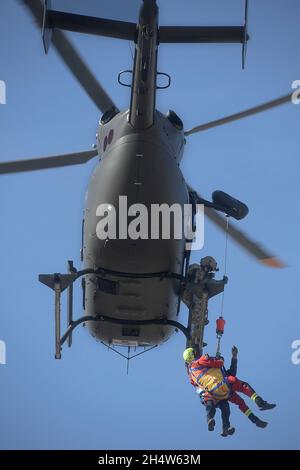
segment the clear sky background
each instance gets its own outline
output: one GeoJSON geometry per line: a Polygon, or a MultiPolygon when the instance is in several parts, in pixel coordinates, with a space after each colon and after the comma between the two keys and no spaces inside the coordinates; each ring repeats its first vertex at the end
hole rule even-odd
{"type": "MultiPolygon", "coordinates": [[[[181,169],[188,181],[208,198],[214,189],[223,189],[249,204],[250,216],[237,224],[289,264],[285,270],[271,270],[260,265],[233,243],[229,244],[228,273],[230,279],[225,296],[226,333],[223,340],[223,352],[229,363],[232,343],[239,347],[239,377],[250,382],[263,397],[279,404],[275,411],[256,413],[270,424],[264,431],[256,427],[232,405],[231,420],[237,434],[227,439],[220,437],[221,423],[218,415],[216,433],[207,433],[204,410],[187,379],[182,358],[186,340],[180,332],[162,346],[132,361],[128,377],[125,361],[99,344],[82,327],[75,330],[72,350],[64,348],[62,361],[54,361],[54,326],[53,295],[37,280],[39,272],[65,272],[67,258],[80,265],[81,222],[85,192],[95,161],[83,166],[14,175],[1,176],[0,195],[0,267],[0,338],[7,343],[7,365],[0,366],[0,448],[5,449],[91,449],[202,449],[299,449],[299,386],[300,366],[293,365],[291,343],[300,337],[299,294],[299,195],[299,138],[300,106],[286,105],[275,110],[190,137],[186,147],[181,169]]],[[[294,80],[300,79],[299,35],[300,3],[296,0],[251,0],[249,12],[249,42],[246,71],[241,71],[241,49],[239,45],[161,45],[159,51],[159,70],[172,75],[172,88],[158,92],[157,107],[164,112],[172,107],[182,118],[186,128],[229,114],[288,93],[294,80]]],[[[0,78],[7,83],[7,104],[0,107],[0,160],[4,161],[86,150],[94,144],[99,112],[52,49],[47,57],[43,53],[41,35],[27,11],[18,0],[0,0],[0,78]]],[[[73,42],[121,109],[128,108],[130,90],[117,85],[117,73],[132,66],[130,48],[126,41],[70,34],[73,42]]],[[[160,0],[160,24],[243,25],[243,2],[239,0],[160,0]]],[[[55,0],[52,4],[58,9],[135,21],[137,1],[126,1],[116,14],[116,2],[55,0]]],[[[192,262],[209,253],[219,261],[223,275],[225,235],[207,221],[204,250],[193,253],[192,262]]],[[[220,297],[212,301],[209,314],[211,321],[205,334],[210,354],[215,352],[215,320],[220,314],[220,297]]],[[[75,286],[75,314],[81,316],[81,287],[75,286]]],[[[187,310],[182,307],[180,321],[187,323],[187,310]]]]}

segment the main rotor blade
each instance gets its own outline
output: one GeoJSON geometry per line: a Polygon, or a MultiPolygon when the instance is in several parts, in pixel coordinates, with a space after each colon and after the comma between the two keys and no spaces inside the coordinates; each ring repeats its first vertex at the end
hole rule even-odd
{"type": "Polygon", "coordinates": [[[97,150],[88,150],[90,151],[60,155],[41,158],[0,163],[0,174],[16,173],[21,172],[31,171],[75,165],[82,164],[87,162],[93,158],[98,155],[97,150]]]}
{"type": "Polygon", "coordinates": [[[188,136],[192,134],[210,129],[225,124],[245,118],[268,110],[290,102],[291,102],[293,93],[288,94],[279,98],[262,104],[256,107],[250,108],[241,112],[234,114],[197,126],[186,131],[184,135],[188,136]]]}
{"type": "MultiPolygon", "coordinates": [[[[253,256],[266,266],[274,268],[284,268],[286,265],[276,257],[262,247],[256,242],[252,240],[244,233],[234,225],[231,222],[228,227],[228,235],[243,248],[252,256],[253,256]]],[[[226,232],[227,228],[227,223],[225,217],[220,216],[214,209],[210,208],[205,208],[205,215],[216,225],[223,231],[226,232]]],[[[204,199],[188,184],[188,190],[193,192],[200,200],[204,199]]]]}
{"type": "MultiPolygon", "coordinates": [[[[230,222],[228,229],[228,235],[251,255],[255,257],[259,261],[266,266],[273,268],[284,268],[285,264],[279,259],[273,255],[261,246],[256,242],[250,239],[246,234],[230,222]]],[[[205,208],[205,213],[210,220],[222,230],[226,233],[226,222],[225,217],[220,216],[214,209],[205,208]]]]}
{"type": "MultiPolygon", "coordinates": [[[[112,100],[101,85],[97,80],[89,68],[65,34],[58,30],[53,30],[53,36],[52,43],[64,62],[92,100],[102,113],[113,107],[118,111],[118,109],[112,100]]],[[[21,0],[29,10],[35,19],[39,27],[42,28],[43,14],[43,6],[40,0],[21,0]]]]}

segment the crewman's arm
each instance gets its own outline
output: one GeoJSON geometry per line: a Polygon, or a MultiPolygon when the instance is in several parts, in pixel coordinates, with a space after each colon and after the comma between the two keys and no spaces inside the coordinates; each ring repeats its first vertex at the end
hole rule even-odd
{"type": "Polygon", "coordinates": [[[212,368],[222,368],[224,364],[224,360],[222,359],[218,359],[210,357],[208,354],[202,356],[196,361],[199,365],[212,368]]]}
{"type": "Polygon", "coordinates": [[[189,368],[189,367],[186,363],[186,371],[187,373],[191,384],[196,387],[198,386],[194,381],[192,378],[189,368]]]}
{"type": "Polygon", "coordinates": [[[199,385],[196,383],[195,382],[191,377],[190,375],[190,383],[195,387],[196,387],[199,385]]]}

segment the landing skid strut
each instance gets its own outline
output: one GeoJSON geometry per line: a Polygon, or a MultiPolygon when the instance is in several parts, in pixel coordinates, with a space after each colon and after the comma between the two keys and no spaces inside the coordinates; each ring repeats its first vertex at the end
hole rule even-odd
{"type": "Polygon", "coordinates": [[[187,344],[194,347],[200,352],[205,343],[203,345],[203,337],[205,325],[208,323],[207,316],[207,307],[209,298],[220,293],[224,290],[224,285],[228,280],[217,281],[213,279],[213,275],[209,271],[205,271],[200,265],[192,265],[190,268],[186,277],[175,273],[165,272],[136,274],[113,271],[100,268],[96,270],[88,269],[77,271],[72,261],[68,261],[68,274],[62,274],[58,273],[50,274],[43,274],[39,275],[39,281],[54,291],[55,299],[55,359],[61,359],[61,350],[64,343],[68,340],[68,346],[71,347],[73,330],[79,325],[88,321],[107,322],[125,325],[169,325],[182,332],[185,336],[187,340],[187,344]],[[96,315],[86,315],[76,320],[73,320],[73,284],[77,279],[88,274],[95,274],[100,277],[104,277],[107,275],[115,275],[119,277],[136,278],[151,278],[158,277],[161,281],[172,278],[179,280],[181,284],[182,299],[189,309],[189,319],[187,327],[176,321],[165,318],[145,320],[127,320],[110,317],[98,314],[96,315]],[[67,289],[68,298],[67,307],[67,329],[61,337],[61,294],[67,289]],[[193,279],[192,273],[194,274],[195,268],[198,273],[193,279]]]}

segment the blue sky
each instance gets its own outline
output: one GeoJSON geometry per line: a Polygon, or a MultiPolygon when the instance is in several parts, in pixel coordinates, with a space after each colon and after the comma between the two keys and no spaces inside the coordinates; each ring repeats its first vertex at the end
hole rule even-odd
{"type": "MultiPolygon", "coordinates": [[[[288,106],[188,138],[181,170],[189,182],[208,198],[214,189],[222,189],[248,203],[250,215],[238,225],[288,263],[286,270],[270,270],[260,265],[234,244],[229,244],[228,272],[229,282],[225,296],[226,335],[223,340],[223,351],[229,362],[232,343],[239,347],[239,377],[250,382],[265,398],[279,404],[273,412],[258,415],[270,421],[267,430],[256,429],[232,404],[232,421],[237,433],[227,440],[219,436],[220,422],[215,433],[207,433],[204,411],[187,379],[181,357],[186,339],[179,333],[162,346],[132,361],[128,377],[125,362],[92,339],[82,327],[75,331],[72,350],[64,349],[62,361],[54,361],[54,319],[52,294],[36,280],[39,273],[65,271],[67,259],[73,259],[78,267],[84,194],[95,162],[82,166],[1,177],[0,196],[1,231],[0,338],[7,343],[7,366],[0,365],[0,448],[5,449],[91,449],[200,449],[281,449],[299,448],[299,367],[291,363],[291,342],[300,337],[299,294],[299,162],[298,155],[300,106],[288,106]]],[[[299,37],[300,4],[295,0],[251,0],[249,15],[249,41],[246,71],[241,70],[240,45],[161,45],[159,52],[159,70],[172,75],[172,88],[158,93],[157,106],[162,112],[172,108],[182,117],[186,128],[229,114],[289,92],[293,81],[300,78],[299,37]]],[[[89,149],[94,142],[99,113],[52,49],[46,58],[43,52],[40,34],[27,12],[17,0],[0,0],[0,79],[7,83],[7,104],[0,107],[0,153],[2,161],[42,156],[89,149]]],[[[116,84],[118,71],[132,67],[129,43],[111,39],[70,34],[73,42],[121,109],[128,108],[129,90],[116,84]]],[[[159,2],[161,24],[243,24],[243,2],[238,0],[211,0],[195,1],[164,0],[159,2]]],[[[205,249],[193,255],[193,262],[207,254],[213,255],[223,267],[225,236],[208,222],[205,228],[205,249]]],[[[87,1],[83,9],[80,1],[55,0],[54,7],[100,16],[111,16],[114,3],[87,1]]],[[[209,353],[215,350],[214,323],[220,312],[221,298],[211,301],[206,337],[209,353]]],[[[135,2],[120,11],[119,19],[135,20],[135,2]]],[[[81,315],[81,288],[75,287],[76,315],[81,315]]],[[[180,320],[186,324],[188,312],[182,307],[180,320]]]]}

